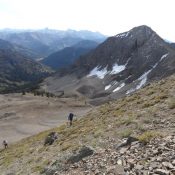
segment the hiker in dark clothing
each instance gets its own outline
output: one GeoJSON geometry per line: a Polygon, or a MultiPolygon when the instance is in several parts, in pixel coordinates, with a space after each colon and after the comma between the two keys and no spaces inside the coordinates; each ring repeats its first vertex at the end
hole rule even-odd
{"type": "Polygon", "coordinates": [[[6,140],[4,140],[3,143],[3,145],[5,149],[8,148],[8,144],[6,140]]]}
{"type": "Polygon", "coordinates": [[[74,115],[73,113],[70,113],[68,117],[68,122],[69,126],[72,126],[72,123],[74,115]]]}

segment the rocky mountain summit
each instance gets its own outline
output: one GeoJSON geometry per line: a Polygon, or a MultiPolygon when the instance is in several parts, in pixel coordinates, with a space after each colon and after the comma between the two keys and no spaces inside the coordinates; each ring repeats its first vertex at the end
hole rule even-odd
{"type": "Polygon", "coordinates": [[[85,96],[93,100],[93,104],[108,100],[112,98],[116,98],[124,95],[129,94],[139,89],[154,80],[158,80],[163,78],[174,73],[175,71],[175,49],[170,45],[172,44],[166,42],[160,37],[150,28],[146,26],[140,26],[134,28],[127,32],[125,32],[109,38],[104,42],[98,46],[95,50],[80,58],[73,64],[73,66],[61,72],[59,72],[53,77],[48,78],[43,85],[43,88],[47,90],[55,93],[59,90],[64,90],[68,94],[80,94],[85,96]]]}

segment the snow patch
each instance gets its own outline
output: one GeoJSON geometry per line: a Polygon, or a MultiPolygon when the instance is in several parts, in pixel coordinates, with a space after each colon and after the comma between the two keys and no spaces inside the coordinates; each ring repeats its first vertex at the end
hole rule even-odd
{"type": "Polygon", "coordinates": [[[140,80],[140,81],[139,85],[136,86],[136,90],[140,89],[143,85],[145,85],[147,81],[147,77],[150,72],[151,72],[153,68],[149,70],[142,75],[138,80],[140,80]]]}
{"type": "Polygon", "coordinates": [[[163,55],[162,56],[159,61],[155,64],[151,70],[151,71],[155,68],[156,68],[159,63],[170,54],[168,53],[163,55]]]}
{"type": "Polygon", "coordinates": [[[111,86],[112,85],[107,85],[106,87],[105,85],[105,90],[108,90],[111,86]]]}
{"type": "MultiPolygon", "coordinates": [[[[92,70],[91,71],[87,76],[87,77],[96,76],[101,79],[102,79],[106,76],[105,75],[109,73],[110,74],[117,74],[121,72],[126,69],[126,65],[127,65],[131,58],[129,58],[126,63],[125,65],[118,65],[117,63],[113,65],[112,69],[113,70],[109,72],[108,70],[107,72],[107,67],[106,67],[102,69],[101,70],[99,66],[96,67],[92,70]]],[[[146,82],[147,80],[147,76],[159,63],[160,62],[165,58],[167,57],[169,53],[167,53],[163,55],[162,56],[158,62],[151,68],[153,69],[151,69],[142,75],[138,80],[140,80],[141,81],[139,85],[136,88],[138,89],[142,87],[146,82]]]]}
{"type": "Polygon", "coordinates": [[[123,83],[115,89],[112,91],[114,92],[118,91],[125,86],[125,83],[123,83]]]}
{"type": "Polygon", "coordinates": [[[136,87],[135,89],[133,88],[127,91],[126,94],[129,94],[139,89],[146,84],[147,81],[147,77],[150,72],[157,67],[158,64],[165,58],[170,54],[168,53],[167,53],[163,55],[162,56],[158,62],[151,68],[153,69],[151,69],[146,72],[139,78],[138,79],[140,82],[136,87]]]}
{"type": "Polygon", "coordinates": [[[147,76],[152,70],[152,69],[146,72],[138,79],[140,82],[136,87],[137,88],[132,88],[125,93],[128,94],[129,94],[139,89],[144,85],[146,84],[147,80],[147,76]]]}
{"type": "Polygon", "coordinates": [[[96,76],[101,79],[103,79],[107,73],[108,72],[106,67],[100,70],[100,67],[96,66],[98,67],[96,67],[92,70],[91,71],[87,76],[87,77],[96,76]]]}
{"type": "Polygon", "coordinates": [[[128,94],[135,91],[139,89],[146,84],[147,80],[148,73],[149,74],[152,70],[153,69],[150,70],[146,72],[138,79],[140,82],[136,87],[135,89],[133,88],[127,91],[126,94],[128,94]]]}
{"type": "Polygon", "coordinates": [[[110,84],[106,86],[105,85],[105,90],[107,90],[114,86],[118,84],[118,82],[116,81],[112,81],[114,82],[110,82],[112,83],[110,84]]]}
{"type": "Polygon", "coordinates": [[[131,59],[131,58],[130,56],[125,64],[125,66],[128,64],[131,59]]]}
{"type": "Polygon", "coordinates": [[[130,32],[126,32],[116,35],[116,37],[123,38],[127,37],[128,36],[130,32]]]}
{"type": "Polygon", "coordinates": [[[160,62],[170,54],[168,53],[166,54],[165,54],[160,58],[159,62],[160,62]]]}
{"type": "Polygon", "coordinates": [[[126,66],[124,65],[118,65],[117,63],[115,64],[114,65],[111,72],[109,73],[111,74],[115,74],[119,73],[124,70],[125,70],[126,66]]]}
{"type": "Polygon", "coordinates": [[[131,89],[126,92],[126,94],[128,94],[135,91],[139,89],[146,84],[147,80],[147,77],[150,72],[157,67],[157,66],[163,59],[167,57],[169,53],[167,53],[163,55],[162,56],[158,62],[151,68],[153,69],[151,69],[146,72],[138,79],[140,82],[136,87],[135,89],[131,89]]]}
{"type": "Polygon", "coordinates": [[[126,92],[126,96],[127,95],[135,91],[136,89],[133,88],[129,90],[126,92]]]}
{"type": "MultiPolygon", "coordinates": [[[[138,80],[141,82],[135,87],[137,88],[133,88],[127,91],[126,94],[129,94],[139,89],[146,84],[147,80],[147,77],[150,72],[151,72],[154,67],[153,65],[153,68],[144,73],[140,78],[139,76],[138,80]]],[[[157,64],[157,63],[156,62],[156,64],[157,64]]]]}
{"type": "Polygon", "coordinates": [[[87,76],[87,77],[96,76],[101,79],[103,79],[107,73],[111,74],[115,74],[119,73],[124,70],[125,70],[126,66],[124,65],[119,65],[116,63],[117,64],[113,64],[115,65],[113,66],[111,71],[107,71],[107,67],[106,67],[102,69],[101,70],[99,66],[96,67],[92,70],[91,71],[87,76]]]}

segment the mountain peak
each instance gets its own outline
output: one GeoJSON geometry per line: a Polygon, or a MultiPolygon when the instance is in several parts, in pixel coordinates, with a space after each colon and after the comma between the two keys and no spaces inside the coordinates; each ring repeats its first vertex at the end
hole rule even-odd
{"type": "Polygon", "coordinates": [[[143,26],[134,27],[134,28],[130,30],[132,34],[145,36],[149,37],[150,36],[154,33],[155,33],[151,28],[145,25],[141,25],[143,26]]]}
{"type": "Polygon", "coordinates": [[[138,39],[145,40],[146,38],[146,40],[150,38],[152,35],[152,34],[156,34],[151,28],[145,25],[140,25],[142,26],[135,27],[128,31],[123,33],[120,33],[116,35],[117,39],[118,37],[121,38],[126,38],[130,37],[128,38],[138,39]]]}
{"type": "MultiPolygon", "coordinates": [[[[74,82],[80,81],[77,87],[77,92],[89,97],[89,98],[93,99],[101,97],[108,99],[108,97],[113,98],[123,95],[131,93],[139,89],[144,86],[151,81],[156,79],[160,79],[164,77],[172,74],[175,70],[174,68],[175,62],[174,60],[175,50],[168,44],[155,32],[151,28],[147,26],[143,25],[134,28],[128,31],[109,38],[95,49],[86,55],[78,59],[75,64],[63,73],[56,75],[58,80],[55,84],[56,88],[60,90],[65,90],[65,92],[71,90],[67,88],[67,84],[63,85],[62,80],[68,75],[72,75],[76,78],[74,82]]],[[[72,83],[72,90],[76,85],[72,83]]],[[[51,89],[49,85],[47,89],[51,89]]],[[[94,100],[95,104],[97,102],[94,100]]]]}
{"type": "Polygon", "coordinates": [[[154,31],[151,29],[152,28],[146,25],[142,25],[140,26],[135,27],[132,29],[130,30],[144,31],[142,30],[147,31],[154,31]]]}

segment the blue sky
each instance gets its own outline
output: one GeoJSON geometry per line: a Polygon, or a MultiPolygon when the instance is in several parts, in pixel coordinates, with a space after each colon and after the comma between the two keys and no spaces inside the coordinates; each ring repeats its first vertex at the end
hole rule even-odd
{"type": "Polygon", "coordinates": [[[85,29],[93,31],[98,31],[107,35],[114,35],[128,30],[136,26],[142,25],[144,24],[149,26],[164,38],[165,38],[171,41],[175,41],[175,32],[174,15],[175,0],[0,0],[0,28],[26,28],[33,29],[48,28],[64,30],[67,29],[73,29],[80,30],[85,29]]]}

